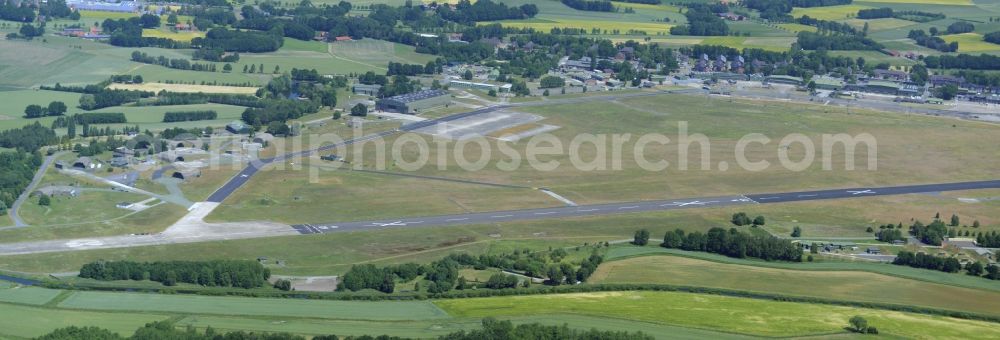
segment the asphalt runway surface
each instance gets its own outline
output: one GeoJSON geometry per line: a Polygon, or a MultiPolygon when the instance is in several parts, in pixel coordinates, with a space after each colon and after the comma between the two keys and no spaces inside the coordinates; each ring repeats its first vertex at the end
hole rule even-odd
{"type": "Polygon", "coordinates": [[[632,202],[533,209],[447,215],[336,223],[304,224],[291,226],[301,234],[309,234],[405,227],[464,225],[556,218],[579,217],[640,212],[661,211],[689,208],[710,207],[719,207],[752,204],[765,204],[817,200],[836,199],[949,191],[996,188],[1000,188],[1000,180],[883,187],[838,189],[767,194],[756,194],[632,202]]]}

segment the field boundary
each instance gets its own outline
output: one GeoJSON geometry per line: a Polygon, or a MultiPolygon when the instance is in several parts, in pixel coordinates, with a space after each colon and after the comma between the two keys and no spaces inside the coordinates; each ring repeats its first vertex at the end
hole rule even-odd
{"type": "MultiPolygon", "coordinates": [[[[890,276],[899,278],[958,287],[981,290],[989,290],[1000,291],[1000,286],[995,289],[946,282],[936,281],[920,277],[903,275],[874,270],[866,268],[848,269],[803,268],[799,269],[776,266],[761,265],[768,263],[733,263],[722,261],[706,256],[699,256],[692,254],[679,253],[682,251],[672,252],[663,249],[661,251],[633,254],[612,258],[607,258],[606,262],[616,261],[649,256],[675,256],[707,261],[716,263],[751,266],[774,269],[825,272],[848,271],[862,272],[890,276]]],[[[750,262],[757,262],[751,260],[750,262]]]]}

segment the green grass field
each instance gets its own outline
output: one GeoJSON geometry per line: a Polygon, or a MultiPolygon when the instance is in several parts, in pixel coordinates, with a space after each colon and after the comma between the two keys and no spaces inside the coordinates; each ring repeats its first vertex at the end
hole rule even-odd
{"type": "Polygon", "coordinates": [[[821,257],[815,262],[790,263],[786,262],[773,262],[751,259],[739,259],[711,253],[686,251],[675,249],[670,249],[654,246],[645,247],[617,246],[609,249],[607,256],[608,261],[612,261],[635,257],[655,255],[667,255],[684,257],[724,264],[802,271],[866,272],[907,279],[973,289],[1000,292],[1000,288],[992,281],[965,275],[961,275],[872,262],[868,261],[852,261],[839,257],[821,257]]]}
{"type": "Polygon", "coordinates": [[[823,7],[801,8],[794,8],[792,12],[790,13],[793,17],[798,18],[804,15],[807,15],[812,18],[824,20],[840,20],[854,17],[860,9],[873,8],[869,6],[859,5],[853,5],[827,6],[823,7]]]}
{"type": "Polygon", "coordinates": [[[1000,315],[1000,307],[993,302],[1000,298],[1000,292],[963,288],[859,271],[808,271],[781,269],[729,264],[676,256],[646,256],[606,262],[601,265],[588,282],[595,283],[659,283],[676,285],[699,286],[834,299],[918,306],[995,315],[1000,315]]]}
{"type": "Polygon", "coordinates": [[[964,34],[942,35],[941,38],[947,42],[959,42],[959,52],[975,53],[986,52],[1000,51],[1000,45],[987,42],[983,40],[983,35],[976,33],[962,33],[964,34]]]}
{"type": "Polygon", "coordinates": [[[905,337],[948,337],[989,338],[1000,336],[1000,330],[992,323],[869,309],[748,299],[711,295],[668,292],[597,292],[589,293],[443,300],[434,303],[455,317],[482,317],[498,315],[515,316],[563,314],[599,316],[705,329],[725,329],[730,332],[762,336],[791,336],[824,335],[846,332],[847,320],[856,315],[862,315],[883,334],[905,337]]]}
{"type": "Polygon", "coordinates": [[[131,311],[250,316],[271,316],[317,318],[355,320],[423,320],[445,318],[449,316],[429,302],[392,302],[309,300],[224,297],[189,295],[176,295],[96,292],[76,292],[57,305],[61,308],[116,311],[131,311]]]}
{"type": "Polygon", "coordinates": [[[205,32],[193,31],[173,31],[161,29],[143,29],[142,36],[144,37],[165,38],[177,41],[190,42],[194,38],[205,36],[205,32]]]}
{"type": "Polygon", "coordinates": [[[32,199],[22,206],[20,213],[25,222],[34,225],[55,225],[105,221],[123,216],[131,212],[125,209],[115,208],[116,204],[122,202],[136,202],[144,200],[147,196],[129,193],[106,191],[83,191],[78,197],[52,197],[50,206],[42,206],[37,204],[37,198],[32,199]]]}
{"type": "Polygon", "coordinates": [[[147,323],[168,319],[166,315],[143,313],[106,313],[87,311],[74,311],[31,307],[7,304],[0,304],[0,337],[32,338],[46,334],[57,328],[72,326],[89,326],[94,325],[105,328],[122,335],[130,335],[138,328],[147,323]]]}
{"type": "Polygon", "coordinates": [[[56,290],[32,287],[14,286],[7,285],[9,286],[0,287],[0,302],[12,303],[28,305],[42,305],[48,302],[60,294],[61,291],[56,290]]]}

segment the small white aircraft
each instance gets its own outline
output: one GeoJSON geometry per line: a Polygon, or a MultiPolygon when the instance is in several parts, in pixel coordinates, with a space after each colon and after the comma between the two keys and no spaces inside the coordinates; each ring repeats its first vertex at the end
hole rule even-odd
{"type": "Polygon", "coordinates": [[[866,194],[875,194],[875,192],[870,189],[866,189],[868,190],[859,190],[855,191],[849,190],[847,191],[853,195],[866,194]]]}

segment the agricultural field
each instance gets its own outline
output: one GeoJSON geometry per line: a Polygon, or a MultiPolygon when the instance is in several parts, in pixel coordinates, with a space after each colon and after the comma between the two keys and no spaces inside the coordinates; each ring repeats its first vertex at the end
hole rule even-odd
{"type": "Polygon", "coordinates": [[[160,29],[144,29],[142,35],[144,37],[165,38],[177,41],[190,42],[193,38],[204,37],[206,32],[194,31],[172,31],[160,29]]]}
{"type": "Polygon", "coordinates": [[[938,5],[961,6],[970,6],[974,5],[974,0],[865,0],[860,2],[868,3],[889,4],[930,5],[938,5]]]}
{"type": "Polygon", "coordinates": [[[841,20],[855,17],[858,11],[862,9],[868,9],[873,7],[862,5],[853,4],[849,5],[832,6],[803,8],[794,8],[790,15],[796,18],[806,15],[812,18],[824,20],[841,20]]]}
{"type": "Polygon", "coordinates": [[[108,313],[88,311],[76,311],[23,306],[24,305],[0,304],[0,337],[32,338],[43,335],[57,328],[86,325],[97,325],[122,335],[131,335],[136,329],[149,322],[166,320],[169,316],[160,314],[144,313],[108,313]]]}
{"type": "Polygon", "coordinates": [[[600,30],[604,34],[625,34],[631,30],[643,31],[650,35],[667,35],[673,25],[666,23],[631,23],[607,21],[569,20],[556,21],[541,19],[531,19],[529,20],[505,21],[498,22],[505,27],[522,28],[531,28],[543,32],[547,32],[554,28],[573,28],[586,30],[588,34],[594,29],[600,30]]]}
{"type": "Polygon", "coordinates": [[[964,34],[942,35],[941,38],[947,42],[959,42],[959,52],[971,53],[992,52],[1000,52],[1000,45],[987,42],[983,40],[983,35],[976,33],[962,33],[964,34]]]}
{"type": "Polygon", "coordinates": [[[836,271],[794,270],[719,263],[705,260],[676,256],[645,256],[605,262],[601,265],[588,282],[595,283],[656,283],[710,287],[841,300],[873,302],[927,307],[994,315],[1000,315],[1000,307],[991,302],[1000,299],[1000,291],[987,291],[926,282],[861,271],[836,271]]]}
{"type": "Polygon", "coordinates": [[[115,89],[132,90],[145,91],[157,93],[163,91],[182,93],[208,93],[237,94],[252,95],[259,89],[256,87],[232,86],[210,85],[171,84],[163,83],[124,84],[115,83],[108,86],[108,88],[115,89]]]}
{"type": "Polygon", "coordinates": [[[985,338],[1000,336],[1000,332],[992,323],[897,312],[881,311],[859,308],[736,298],[723,296],[668,292],[595,292],[587,293],[444,300],[434,303],[451,315],[461,317],[510,316],[568,314],[609,317],[704,329],[725,329],[730,332],[759,336],[793,336],[824,335],[845,332],[846,320],[855,315],[862,315],[883,334],[890,334],[903,337],[918,337],[923,336],[985,338]]]}
{"type": "Polygon", "coordinates": [[[229,315],[297,317],[356,320],[424,320],[446,318],[447,314],[429,302],[422,301],[416,302],[329,301],[226,297],[186,295],[143,294],[137,293],[127,294],[108,292],[75,292],[57,305],[61,308],[112,311],[131,311],[229,315]]]}
{"type": "Polygon", "coordinates": [[[908,31],[908,27],[916,24],[915,22],[893,18],[882,18],[880,19],[870,19],[866,20],[862,19],[853,19],[843,20],[842,22],[852,26],[853,27],[858,30],[862,30],[867,23],[869,27],[869,32],[875,32],[891,30],[903,30],[908,31]]]}

